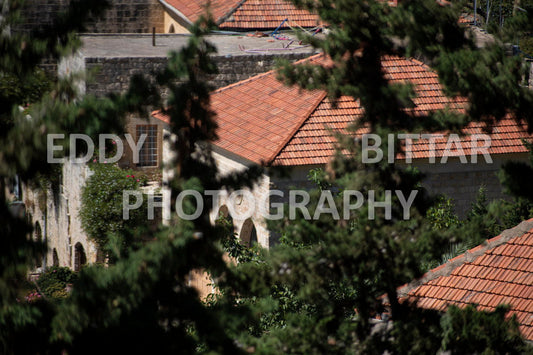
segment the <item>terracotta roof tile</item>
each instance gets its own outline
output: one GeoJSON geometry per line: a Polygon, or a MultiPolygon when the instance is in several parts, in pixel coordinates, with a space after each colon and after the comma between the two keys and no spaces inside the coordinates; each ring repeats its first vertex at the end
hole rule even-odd
{"type": "MultiPolygon", "coordinates": [[[[321,23],[318,16],[303,9],[299,9],[289,1],[285,0],[211,0],[211,11],[215,20],[221,29],[231,30],[270,29],[275,29],[286,19],[288,19],[281,28],[286,29],[290,27],[315,27],[321,23]]],[[[166,0],[166,2],[180,12],[191,22],[195,22],[205,11],[206,0],[166,0]]]]}
{"type": "MultiPolygon", "coordinates": [[[[399,293],[405,293],[405,299],[416,300],[419,307],[443,310],[442,302],[462,306],[469,303],[479,305],[478,309],[491,310],[502,303],[511,305],[510,314],[516,314],[521,332],[525,339],[533,341],[533,277],[533,223],[532,219],[511,230],[514,234],[508,236],[506,240],[500,238],[492,238],[482,245],[472,249],[467,253],[476,253],[477,257],[469,262],[467,257],[463,258],[464,262],[451,270],[442,267],[453,264],[451,260],[446,264],[440,266],[438,270],[432,270],[425,275],[436,274],[435,278],[409,290],[409,286],[404,286],[404,290],[399,293]],[[491,247],[492,243],[502,243],[491,247]]],[[[461,258],[454,258],[454,263],[460,262],[461,258]]]]}
{"type": "MultiPolygon", "coordinates": [[[[350,97],[340,97],[335,108],[322,90],[310,92],[293,87],[287,87],[276,80],[276,72],[270,71],[218,90],[212,94],[212,108],[217,113],[219,128],[217,132],[220,139],[213,144],[254,162],[286,166],[326,164],[334,154],[338,143],[331,132],[348,133],[347,129],[363,112],[359,102],[350,97]]],[[[420,78],[425,78],[423,84],[414,84],[416,96],[413,100],[416,106],[411,110],[414,116],[425,115],[433,111],[449,107],[461,110],[467,102],[464,98],[449,98],[444,95],[436,73],[418,60],[389,56],[382,59],[382,67],[392,83],[407,80],[414,83],[421,82],[420,78]]],[[[522,142],[523,138],[532,138],[524,126],[519,125],[512,118],[506,118],[492,125],[491,141],[488,150],[489,155],[516,153],[528,153],[522,142]]],[[[428,159],[433,155],[439,160],[445,152],[448,137],[444,135],[443,139],[436,139],[433,153],[428,139],[414,140],[412,146],[412,159],[428,159]]],[[[471,134],[484,134],[482,123],[472,123],[464,129],[465,136],[459,138],[465,154],[470,161],[472,138],[471,134]]],[[[326,61],[322,55],[317,55],[308,59],[315,63],[322,63],[326,61]]],[[[452,145],[452,156],[462,154],[452,145]]],[[[398,154],[397,158],[405,160],[404,154],[398,154]]],[[[366,133],[364,128],[355,135],[366,133]]],[[[155,117],[165,120],[160,114],[155,117]]],[[[479,161],[484,161],[482,156],[478,156],[479,161]]]]}
{"type": "Polygon", "coordinates": [[[220,24],[220,28],[225,29],[275,29],[286,19],[290,20],[283,24],[282,28],[296,27],[298,25],[302,27],[314,27],[320,24],[319,17],[303,9],[299,9],[287,0],[245,0],[242,5],[223,22],[220,24]]]}

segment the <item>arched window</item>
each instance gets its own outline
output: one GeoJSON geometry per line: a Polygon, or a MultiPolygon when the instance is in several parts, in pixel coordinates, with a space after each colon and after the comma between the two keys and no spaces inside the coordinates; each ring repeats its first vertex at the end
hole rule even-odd
{"type": "Polygon", "coordinates": [[[105,264],[107,255],[106,254],[104,250],[101,249],[103,248],[98,247],[96,257],[96,262],[101,264],[105,264]]]}
{"type": "Polygon", "coordinates": [[[175,33],[175,29],[173,24],[171,24],[169,28],[168,33],[175,33]]]}
{"type": "MultiPolygon", "coordinates": [[[[38,243],[42,243],[42,230],[40,225],[38,221],[37,223],[36,221],[34,230],[35,240],[38,243]]],[[[39,256],[36,261],[36,267],[38,268],[42,267],[42,257],[39,256]]]]}
{"type": "Polygon", "coordinates": [[[226,225],[232,230],[234,229],[233,220],[226,205],[224,205],[219,208],[218,214],[217,214],[215,223],[219,225],[227,224],[226,225]]]}
{"type": "Polygon", "coordinates": [[[247,246],[250,247],[257,243],[257,234],[255,226],[251,218],[248,218],[244,223],[241,229],[240,236],[241,241],[247,246]]]}
{"type": "Polygon", "coordinates": [[[86,261],[86,256],[84,248],[82,244],[78,242],[75,246],[74,267],[74,271],[80,271],[82,266],[86,264],[87,260],[86,261]]]}
{"type": "Polygon", "coordinates": [[[53,266],[59,266],[59,260],[56,248],[54,248],[53,251],[53,256],[52,254],[53,260],[53,266]]]}
{"type": "Polygon", "coordinates": [[[227,206],[226,205],[222,205],[219,209],[219,211],[217,215],[217,219],[224,218],[231,218],[231,216],[229,214],[229,210],[227,206]]]}

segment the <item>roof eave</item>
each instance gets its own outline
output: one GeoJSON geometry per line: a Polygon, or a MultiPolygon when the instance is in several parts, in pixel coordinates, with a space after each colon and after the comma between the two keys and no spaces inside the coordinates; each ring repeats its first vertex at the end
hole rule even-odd
{"type": "Polygon", "coordinates": [[[477,246],[439,266],[427,272],[420,278],[408,284],[402,286],[398,288],[398,297],[401,298],[407,297],[410,292],[420,286],[440,277],[449,276],[457,268],[467,262],[470,262],[482,255],[487,251],[505,243],[512,239],[520,236],[528,232],[533,229],[533,218],[519,224],[518,226],[505,230],[499,235],[491,239],[487,239],[484,243],[477,246]]]}
{"type": "Polygon", "coordinates": [[[247,1],[245,0],[240,0],[237,4],[237,5],[231,8],[230,9],[229,11],[218,19],[216,21],[216,25],[219,26],[223,23],[245,2],[247,1]]]}
{"type": "Polygon", "coordinates": [[[184,23],[186,27],[192,26],[193,22],[188,19],[184,14],[174,7],[166,2],[165,0],[158,0],[163,6],[166,10],[167,10],[172,14],[178,17],[179,20],[183,21],[183,25],[184,23]]]}

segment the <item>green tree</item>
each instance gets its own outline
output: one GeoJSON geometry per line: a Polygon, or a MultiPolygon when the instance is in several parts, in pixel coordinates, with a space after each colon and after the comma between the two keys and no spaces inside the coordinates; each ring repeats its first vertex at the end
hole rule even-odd
{"type": "Polygon", "coordinates": [[[0,219],[2,226],[0,233],[0,352],[5,354],[20,353],[45,353],[58,348],[48,342],[51,332],[50,324],[56,310],[53,304],[46,302],[27,303],[23,301],[28,291],[25,279],[30,267],[42,258],[47,246],[28,238],[33,228],[17,211],[20,202],[14,203],[13,196],[6,194],[8,182],[18,178],[24,185],[55,172],[54,164],[47,164],[46,138],[48,133],[86,133],[93,137],[99,133],[121,132],[126,111],[141,110],[145,98],[152,97],[141,80],[136,79],[137,85],[125,94],[99,99],[93,97],[77,98],[71,82],[68,78],[54,82],[45,79],[38,66],[44,59],[57,60],[75,50],[80,44],[74,34],[83,28],[84,18],[90,14],[99,16],[109,3],[103,0],[89,1],[72,1],[67,11],[61,14],[52,25],[29,33],[18,33],[9,30],[22,19],[20,11],[23,1],[11,0],[2,4],[0,23],[0,80],[2,84],[0,92],[0,219]],[[6,89],[7,84],[12,90],[6,89]]]}
{"type": "Polygon", "coordinates": [[[108,247],[109,235],[124,232],[126,228],[131,228],[142,225],[146,221],[147,215],[146,203],[142,207],[131,211],[128,220],[124,219],[123,212],[123,191],[138,192],[145,202],[146,197],[142,195],[139,185],[138,179],[131,170],[124,170],[113,164],[100,164],[96,163],[90,165],[93,174],[88,179],[85,186],[82,191],[82,206],[79,215],[81,219],[82,225],[89,238],[97,244],[99,248],[103,249],[108,247]]]}
{"type": "Polygon", "coordinates": [[[447,198],[444,196],[439,196],[434,206],[430,207],[427,212],[426,216],[432,224],[437,230],[449,228],[460,225],[460,221],[458,217],[454,211],[454,206],[451,199],[447,198]]]}
{"type": "Polygon", "coordinates": [[[498,306],[494,312],[477,311],[475,306],[469,305],[463,310],[453,305],[442,319],[442,325],[444,333],[443,345],[443,349],[456,353],[465,353],[496,354],[512,353],[514,349],[519,349],[523,348],[523,344],[515,317],[515,315],[509,319],[505,318],[510,307],[498,306]]]}
{"type": "MultiPolygon", "coordinates": [[[[386,191],[402,191],[406,197],[412,191],[418,191],[408,219],[404,219],[398,200],[392,197],[391,216],[387,216],[382,208],[371,218],[368,205],[351,214],[349,221],[338,221],[324,215],[317,221],[308,221],[300,214],[296,220],[287,219],[270,227],[292,242],[273,248],[266,256],[266,264],[238,265],[239,271],[253,286],[239,294],[264,312],[277,312],[275,298],[271,293],[272,287],[280,284],[289,289],[294,301],[308,306],[283,314],[283,320],[260,333],[238,334],[245,343],[264,353],[436,353],[441,347],[441,328],[438,313],[422,311],[398,300],[397,287],[422,275],[421,260],[433,260],[440,256],[450,242],[460,242],[463,236],[448,230],[435,231],[430,220],[424,218],[431,203],[420,185],[421,175],[414,169],[401,169],[385,160],[375,164],[365,164],[361,158],[362,147],[349,136],[340,136],[339,144],[349,156],[340,151],[329,166],[328,182],[342,191],[357,190],[366,195],[372,189],[380,202],[385,199],[386,191]],[[375,324],[374,318],[391,318],[393,322],[380,327],[375,324]],[[253,283],[259,274],[265,285],[253,283]]],[[[458,131],[472,120],[489,123],[502,119],[507,113],[527,122],[532,118],[533,93],[519,85],[524,71],[519,58],[508,57],[497,42],[480,49],[457,23],[462,4],[443,7],[434,1],[404,1],[395,9],[380,1],[323,0],[317,1],[295,0],[296,4],[318,13],[329,26],[326,39],[302,35],[331,59],[326,65],[310,63],[293,66],[287,63],[280,69],[281,77],[288,85],[298,85],[303,89],[324,89],[333,101],[344,95],[359,101],[365,112],[348,129],[353,132],[362,127],[381,136],[382,142],[387,142],[387,135],[409,132],[452,130],[458,131]],[[413,89],[408,85],[390,84],[382,69],[381,58],[388,55],[420,56],[436,70],[447,94],[468,97],[469,103],[464,114],[447,110],[412,116],[407,113],[412,105],[413,89]]],[[[519,351],[524,342],[518,340],[508,351],[519,351]]],[[[342,205],[342,193],[334,197],[339,210],[342,205]]],[[[505,336],[514,329],[514,325],[499,334],[505,336]]],[[[310,210],[318,203],[316,192],[310,210]]],[[[473,340],[486,334],[471,334],[473,340]]],[[[497,320],[498,313],[487,316],[497,320]]]]}
{"type": "MultiPolygon", "coordinates": [[[[151,241],[120,255],[107,268],[89,267],[82,270],[70,296],[60,307],[52,323],[52,342],[63,345],[71,353],[94,353],[103,347],[110,352],[151,353],[155,348],[158,353],[191,353],[202,350],[217,353],[238,353],[243,351],[230,335],[246,329],[246,319],[251,317],[246,308],[233,302],[218,303],[213,308],[201,301],[197,291],[187,283],[190,273],[195,270],[204,270],[220,283],[233,282],[224,258],[223,244],[234,246],[235,240],[228,237],[228,228],[223,224],[210,225],[208,208],[204,208],[198,218],[193,221],[173,218],[167,226],[161,226],[155,231],[146,231],[151,241]]],[[[192,34],[184,48],[177,52],[170,52],[168,64],[157,76],[158,88],[168,90],[167,107],[162,111],[170,116],[170,130],[177,138],[173,146],[177,159],[168,166],[174,168],[175,178],[169,183],[174,197],[184,190],[194,190],[201,193],[205,190],[230,189],[251,185],[261,174],[261,169],[253,168],[243,173],[218,176],[209,146],[201,143],[216,138],[214,116],[209,106],[210,87],[203,80],[205,75],[217,73],[210,57],[216,49],[202,37],[212,28],[212,22],[202,20],[191,28],[192,34]]],[[[184,213],[189,214],[196,210],[194,199],[186,198],[183,202],[184,213]]],[[[203,206],[211,206],[212,201],[206,200],[203,206]]],[[[129,230],[121,232],[127,238],[129,230]]],[[[235,253],[240,254],[241,250],[237,247],[235,253]]]]}

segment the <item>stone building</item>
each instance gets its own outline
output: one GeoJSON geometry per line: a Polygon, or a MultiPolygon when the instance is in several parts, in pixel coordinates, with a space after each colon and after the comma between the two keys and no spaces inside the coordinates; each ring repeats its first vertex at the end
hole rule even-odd
{"type": "MultiPolygon", "coordinates": [[[[150,78],[154,78],[154,73],[164,68],[167,63],[168,52],[185,47],[190,35],[175,35],[157,35],[154,47],[151,35],[81,35],[83,44],[77,53],[60,63],[62,72],[82,71],[86,70],[93,73],[89,79],[81,83],[81,90],[87,94],[102,96],[112,93],[124,93],[129,86],[129,82],[133,75],[142,74],[150,78]]],[[[218,52],[213,57],[219,73],[207,79],[214,88],[219,88],[248,78],[272,69],[277,59],[282,58],[291,61],[305,58],[315,53],[310,46],[291,44],[289,40],[273,40],[265,38],[225,35],[210,35],[205,38],[216,46],[218,52]]],[[[50,71],[57,71],[57,67],[50,67],[50,71]]]]}
{"type": "Polygon", "coordinates": [[[59,177],[59,181],[47,190],[31,188],[24,188],[23,199],[30,219],[34,226],[34,237],[38,240],[46,240],[49,248],[42,263],[37,267],[66,266],[78,271],[85,263],[95,263],[100,257],[95,244],[89,241],[82,227],[78,213],[81,207],[81,193],[87,179],[91,173],[86,164],[77,164],[69,161],[62,165],[62,171],[59,177]]]}
{"type": "MultiPolygon", "coordinates": [[[[310,185],[307,176],[310,169],[325,167],[335,153],[336,140],[331,131],[342,131],[363,112],[358,102],[349,97],[341,97],[337,103],[337,107],[333,107],[325,92],[300,90],[296,87],[286,87],[276,79],[276,73],[271,71],[220,89],[212,93],[212,108],[217,113],[218,141],[211,142],[221,173],[244,169],[255,164],[266,166],[267,173],[252,191],[256,201],[269,200],[268,192],[274,189],[287,192],[291,187],[306,188],[310,185]],[[268,172],[275,166],[290,168],[292,172],[288,178],[279,178],[268,172]]],[[[465,136],[458,137],[445,134],[440,138],[435,138],[434,148],[428,138],[412,139],[412,154],[408,156],[398,153],[394,158],[400,166],[414,165],[427,175],[422,185],[432,194],[444,194],[455,201],[456,213],[463,216],[475,199],[480,186],[485,186],[488,199],[505,198],[496,175],[503,162],[514,160],[528,162],[528,153],[521,140],[533,138],[527,132],[527,127],[518,124],[510,118],[505,118],[492,126],[492,133],[486,136],[481,124],[471,124],[464,130],[465,136]]],[[[411,114],[420,115],[448,107],[459,109],[467,102],[464,98],[449,98],[444,95],[436,73],[418,60],[395,57],[385,57],[382,62],[387,76],[392,82],[408,80],[414,84],[416,96],[411,114]]],[[[247,242],[249,237],[245,224],[253,223],[259,243],[267,247],[276,241],[268,232],[264,221],[265,211],[257,207],[250,219],[232,215],[236,231],[247,242]]],[[[157,112],[152,115],[164,122],[169,118],[157,112]]],[[[315,55],[310,61],[318,63],[322,62],[321,55],[315,55]]],[[[218,208],[226,208],[226,200],[220,199],[218,208]]],[[[361,139],[364,131],[356,133],[355,138],[361,139]]],[[[219,212],[216,208],[213,212],[213,219],[219,212]]]]}
{"type": "MultiPolygon", "coordinates": [[[[127,90],[131,77],[136,74],[145,74],[150,78],[167,64],[167,55],[170,50],[178,50],[183,47],[188,39],[188,35],[158,35],[154,48],[151,36],[135,35],[82,35],[83,45],[78,52],[57,64],[49,63],[47,69],[61,77],[80,72],[89,71],[95,72],[92,79],[76,81],[80,95],[104,96],[110,93],[122,93],[127,90]]],[[[86,164],[78,164],[68,161],[63,164],[60,180],[54,189],[46,191],[26,187],[23,194],[26,207],[35,227],[35,238],[48,241],[49,251],[41,266],[57,265],[70,267],[76,270],[84,263],[93,263],[98,260],[103,261],[103,256],[99,254],[95,244],[89,241],[78,216],[81,205],[81,192],[91,172],[86,164]]],[[[269,42],[264,38],[225,36],[209,36],[219,51],[213,58],[219,69],[219,74],[207,79],[213,87],[221,87],[269,70],[274,66],[276,58],[284,58],[292,61],[307,57],[312,53],[309,47],[298,46],[293,50],[279,52],[267,50],[282,48],[281,42],[269,42]],[[261,46],[262,52],[245,53],[241,48],[255,48],[261,46]]],[[[125,152],[119,164],[123,168],[134,168],[153,178],[145,189],[152,192],[161,187],[161,171],[164,152],[169,150],[162,145],[166,127],[165,123],[155,118],[131,115],[124,130],[137,140],[140,134],[147,133],[147,140],[140,151],[140,160],[136,165],[132,161],[132,152],[124,141],[125,152]]],[[[191,278],[192,282],[196,282],[196,278],[191,278]]]]}

